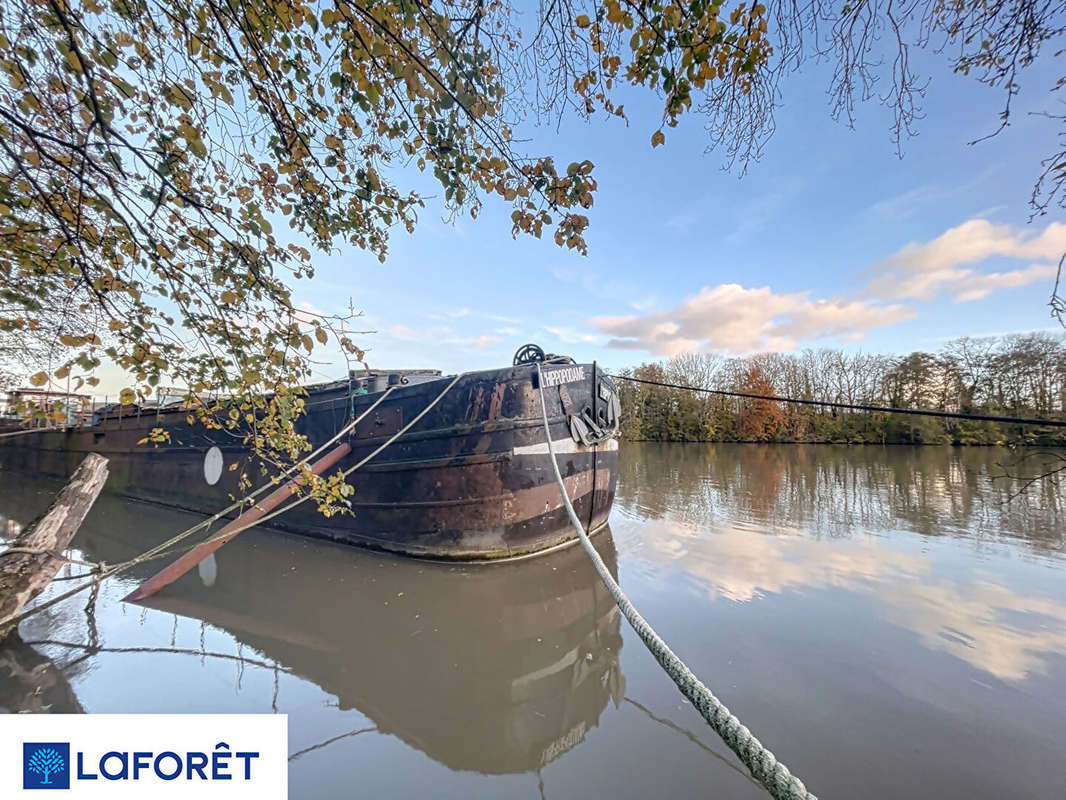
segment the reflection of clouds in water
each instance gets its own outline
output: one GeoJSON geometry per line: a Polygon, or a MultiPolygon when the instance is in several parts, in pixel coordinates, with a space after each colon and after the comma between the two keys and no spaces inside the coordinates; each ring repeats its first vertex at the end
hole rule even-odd
{"type": "Polygon", "coordinates": [[[873,597],[874,605],[888,622],[916,633],[925,646],[947,652],[1003,680],[1022,680],[1034,672],[1044,672],[1046,655],[1066,652],[1066,608],[1046,598],[1022,594],[992,582],[962,583],[946,579],[932,580],[932,558],[901,552],[878,545],[875,540],[819,541],[800,535],[772,535],[734,528],[713,534],[674,522],[645,520],[640,524],[646,531],[638,556],[681,572],[714,597],[719,596],[735,602],[749,602],[766,595],[800,590],[833,588],[873,597]]]}
{"type": "Polygon", "coordinates": [[[674,523],[645,521],[642,526],[648,529],[647,548],[640,553],[657,562],[671,562],[711,593],[738,602],[747,602],[769,593],[776,594],[808,587],[817,588],[834,587],[854,591],[864,590],[891,577],[916,580],[929,570],[927,561],[917,556],[896,552],[854,540],[829,544],[799,535],[769,535],[747,530],[730,529],[714,534],[674,523]]]}
{"type": "Polygon", "coordinates": [[[879,596],[886,620],[916,632],[927,646],[945,650],[959,658],[1004,680],[1022,681],[1031,673],[1045,673],[1045,655],[1055,653],[1066,653],[1066,608],[1052,601],[1030,595],[1021,595],[1003,586],[985,582],[967,585],[949,581],[940,581],[931,585],[905,585],[893,588],[891,594],[879,596]],[[1024,624],[1031,617],[1033,624],[1024,624]]]}

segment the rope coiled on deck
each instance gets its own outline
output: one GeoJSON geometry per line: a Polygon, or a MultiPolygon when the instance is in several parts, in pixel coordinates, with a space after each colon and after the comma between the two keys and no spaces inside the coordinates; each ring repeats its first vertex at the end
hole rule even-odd
{"type": "Polygon", "coordinates": [[[556,460],[547,414],[541,370],[538,363],[537,370],[543,422],[551,464],[568,514],[582,545],[592,561],[597,572],[623,615],[651,653],[685,696],[727,745],[775,800],[817,800],[816,796],[807,790],[802,781],[791,773],[755,736],[699,679],[671,649],[637,610],[614,579],[593,545],[570,500],[556,460]]]}

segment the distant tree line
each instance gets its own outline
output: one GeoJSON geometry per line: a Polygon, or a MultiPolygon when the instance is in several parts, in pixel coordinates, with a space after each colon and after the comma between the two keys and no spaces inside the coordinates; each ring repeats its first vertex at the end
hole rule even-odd
{"type": "MultiPolygon", "coordinates": [[[[702,388],[846,403],[1048,418],[1066,417],[1066,338],[1046,333],[950,340],[936,353],[918,351],[898,357],[832,349],[807,350],[797,353],[768,353],[730,359],[711,353],[692,353],[623,370],[621,374],[642,379],[702,388]]],[[[1059,428],[922,417],[876,412],[849,412],[824,407],[727,397],[619,381],[623,414],[622,437],[631,440],[951,444],[970,445],[1019,444],[1066,445],[1066,429],[1059,428]]]]}

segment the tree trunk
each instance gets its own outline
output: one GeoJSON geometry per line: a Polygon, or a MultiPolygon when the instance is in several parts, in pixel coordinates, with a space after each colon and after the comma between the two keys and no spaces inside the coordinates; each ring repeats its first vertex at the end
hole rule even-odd
{"type": "Polygon", "coordinates": [[[77,531],[102,488],[108,476],[107,459],[95,454],[88,454],[45,514],[26,528],[13,542],[11,550],[0,553],[0,640],[8,634],[12,619],[20,613],[23,607],[46,587],[65,562],[61,555],[77,531]]]}

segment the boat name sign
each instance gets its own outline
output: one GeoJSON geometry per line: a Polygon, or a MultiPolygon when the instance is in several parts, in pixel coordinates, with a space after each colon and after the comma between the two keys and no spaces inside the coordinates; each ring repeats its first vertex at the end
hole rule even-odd
{"type": "Polygon", "coordinates": [[[564,368],[542,372],[542,378],[545,387],[552,387],[571,382],[581,381],[585,379],[585,368],[582,366],[572,366],[564,368]]]}

